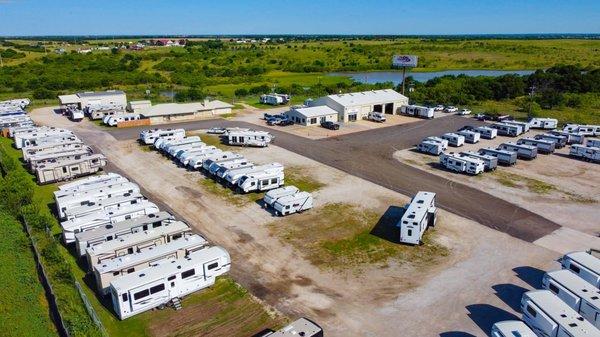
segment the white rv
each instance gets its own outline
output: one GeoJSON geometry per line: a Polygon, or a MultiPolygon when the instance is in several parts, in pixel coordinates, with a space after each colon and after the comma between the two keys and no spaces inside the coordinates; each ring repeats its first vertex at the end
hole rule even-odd
{"type": "Polygon", "coordinates": [[[600,259],[599,259],[588,253],[584,252],[574,252],[564,255],[560,260],[562,268],[569,270],[576,274],[581,278],[597,288],[600,288],[600,259]]]}
{"type": "Polygon", "coordinates": [[[460,173],[464,173],[472,175],[477,175],[483,172],[485,167],[484,162],[480,159],[462,156],[454,153],[442,153],[440,157],[440,164],[449,170],[454,171],[460,173]]]}
{"type": "Polygon", "coordinates": [[[564,147],[567,143],[567,138],[566,136],[550,134],[539,134],[535,136],[535,139],[551,141],[555,143],[555,148],[560,148],[564,147]]]}
{"type": "Polygon", "coordinates": [[[537,147],[538,152],[541,153],[546,154],[550,154],[554,152],[555,150],[555,143],[551,141],[543,139],[538,139],[527,137],[518,140],[516,144],[523,145],[523,144],[537,147]]]}
{"type": "MultiPolygon", "coordinates": [[[[55,202],[58,216],[62,219],[66,216],[65,212],[70,208],[86,205],[92,202],[98,202],[104,199],[116,196],[125,196],[140,192],[139,186],[137,184],[129,182],[107,182],[111,184],[105,186],[102,184],[98,187],[90,189],[78,190],[77,191],[69,190],[64,194],[55,193],[55,202]]],[[[60,193],[64,191],[56,191],[60,193]]]]}
{"type": "Polygon", "coordinates": [[[83,205],[66,208],[64,212],[66,220],[69,220],[84,216],[101,211],[106,211],[135,204],[146,200],[144,196],[137,192],[120,196],[114,196],[98,201],[90,201],[83,205]]]}
{"type": "Polygon", "coordinates": [[[531,128],[541,129],[552,130],[557,128],[558,124],[558,120],[553,118],[533,118],[528,121],[531,128]]]}
{"type": "Polygon", "coordinates": [[[218,169],[215,170],[217,171],[211,172],[214,177],[219,180],[221,180],[229,170],[241,168],[249,168],[255,166],[255,164],[246,160],[244,161],[242,161],[236,160],[231,162],[221,163],[218,165],[218,169]]]}
{"type": "Polygon", "coordinates": [[[258,172],[263,172],[267,170],[277,171],[278,170],[283,172],[283,165],[276,163],[269,164],[261,165],[256,166],[243,168],[235,169],[230,170],[225,174],[224,179],[229,186],[236,186],[240,178],[244,176],[258,172]]]}
{"type": "Polygon", "coordinates": [[[266,147],[273,140],[273,136],[269,133],[264,131],[242,131],[240,132],[228,132],[224,135],[227,137],[227,141],[229,145],[249,146],[260,147],[266,147]]]}
{"type": "Polygon", "coordinates": [[[80,149],[70,150],[60,152],[48,153],[42,153],[31,156],[28,160],[29,168],[33,171],[39,166],[43,164],[57,163],[65,161],[71,161],[81,159],[81,158],[92,154],[91,148],[84,148],[80,149]]]}
{"type": "Polygon", "coordinates": [[[415,245],[420,244],[423,235],[427,228],[435,226],[436,218],[435,193],[420,191],[414,196],[409,205],[405,207],[405,211],[401,219],[397,225],[400,229],[400,242],[415,245]]]}
{"type": "Polygon", "coordinates": [[[52,163],[43,164],[36,167],[36,176],[39,184],[43,184],[63,181],[72,179],[87,175],[93,174],[101,170],[105,166],[107,165],[107,160],[105,156],[100,154],[91,154],[93,155],[82,156],[78,159],[63,161],[52,163]]]}
{"type": "Polygon", "coordinates": [[[427,137],[422,141],[430,141],[437,142],[441,144],[442,144],[442,148],[444,151],[448,149],[449,142],[448,141],[448,140],[438,137],[432,136],[428,137],[427,137]]]}
{"type": "Polygon", "coordinates": [[[91,230],[75,234],[76,248],[79,256],[84,256],[87,248],[125,236],[142,231],[159,228],[164,226],[168,226],[175,222],[175,218],[167,212],[159,212],[142,216],[132,219],[117,222],[113,224],[107,224],[91,230]]]}
{"type": "Polygon", "coordinates": [[[165,137],[172,139],[181,139],[185,137],[185,129],[152,129],[150,130],[145,130],[140,133],[140,140],[143,144],[150,145],[154,143],[158,138],[165,137]]]}
{"type": "MultiPolygon", "coordinates": [[[[207,171],[211,176],[215,176],[218,171],[223,168],[224,170],[232,168],[254,165],[242,156],[241,158],[232,158],[219,161],[213,161],[208,167],[207,171]]],[[[206,167],[206,161],[202,166],[206,167]]]]}
{"type": "Polygon", "coordinates": [[[313,206],[313,198],[311,194],[307,192],[298,192],[294,194],[282,196],[276,199],[272,205],[274,210],[277,215],[283,216],[295,213],[299,213],[312,208],[313,206]]]}
{"type": "Polygon", "coordinates": [[[566,139],[567,144],[583,144],[585,140],[585,135],[578,133],[572,133],[564,131],[560,131],[552,130],[554,131],[549,131],[548,134],[562,136],[566,137],[567,141],[566,139]]]}
{"type": "Polygon", "coordinates": [[[124,319],[154,308],[163,306],[172,301],[177,301],[186,295],[213,285],[217,277],[227,273],[230,269],[231,259],[226,250],[220,247],[211,247],[192,253],[188,257],[165,261],[145,270],[125,275],[111,282],[109,289],[114,309],[120,319],[124,319]]]}
{"type": "Polygon", "coordinates": [[[15,135],[15,148],[20,149],[26,147],[41,145],[46,143],[55,142],[63,142],[70,139],[75,136],[71,131],[63,129],[57,129],[59,130],[54,130],[42,132],[28,133],[25,134],[21,133],[15,135]]]}
{"type": "Polygon", "coordinates": [[[498,149],[517,153],[517,157],[523,159],[529,159],[527,160],[533,159],[537,157],[537,148],[538,147],[524,144],[518,144],[511,142],[506,142],[499,145],[498,149]]]}
{"type": "Polygon", "coordinates": [[[596,327],[600,329],[600,290],[596,288],[568,270],[558,270],[545,273],[542,282],[542,286],[553,293],[569,306],[581,315],[596,327]]]}
{"type": "Polygon", "coordinates": [[[277,188],[284,185],[284,172],[282,168],[276,167],[274,168],[267,168],[261,171],[256,171],[246,174],[238,180],[237,185],[238,190],[244,193],[259,191],[265,191],[277,188]]]}
{"type": "Polygon", "coordinates": [[[179,152],[182,151],[189,150],[206,146],[206,144],[200,141],[190,141],[190,142],[183,144],[179,144],[181,145],[167,147],[164,152],[168,154],[168,155],[172,157],[176,157],[179,152]]]}
{"type": "Polygon", "coordinates": [[[498,149],[490,148],[483,148],[478,151],[480,154],[492,156],[498,158],[498,164],[507,165],[514,165],[517,161],[517,153],[515,152],[498,149]]]}
{"type": "Polygon", "coordinates": [[[497,158],[493,156],[470,151],[465,151],[467,152],[462,152],[458,154],[462,157],[468,157],[476,159],[483,161],[484,165],[484,170],[487,171],[492,171],[496,169],[498,164],[498,158],[497,158]]]}
{"type": "Polygon", "coordinates": [[[443,144],[438,142],[425,140],[418,144],[416,148],[419,152],[436,155],[440,155],[444,150],[443,144]]]}
{"type": "Polygon", "coordinates": [[[43,154],[48,154],[81,149],[88,149],[91,153],[91,148],[83,143],[79,140],[55,144],[46,144],[38,146],[23,148],[22,150],[23,160],[27,162],[30,157],[43,154]]]}
{"type": "Polygon", "coordinates": [[[62,191],[75,191],[79,190],[84,189],[97,183],[100,183],[108,180],[120,178],[118,179],[127,179],[118,174],[110,172],[105,174],[91,176],[85,178],[81,178],[72,182],[62,184],[58,186],[59,191],[53,192],[56,193],[62,191]]]}
{"type": "Polygon", "coordinates": [[[83,111],[75,108],[70,108],[72,109],[68,109],[68,118],[72,121],[73,121],[77,122],[82,121],[85,116],[83,111]]]}
{"type": "Polygon", "coordinates": [[[510,121],[504,121],[503,123],[511,125],[521,126],[523,133],[528,132],[530,129],[530,125],[528,122],[510,121]]]}
{"type": "Polygon", "coordinates": [[[564,131],[575,133],[580,133],[586,136],[600,136],[600,126],[594,125],[586,125],[572,124],[568,124],[563,128],[563,132],[564,131]]]}
{"type": "Polygon", "coordinates": [[[153,213],[157,213],[160,211],[156,205],[150,202],[145,201],[132,205],[128,205],[108,211],[103,211],[90,214],[86,216],[64,221],[60,224],[63,231],[63,239],[66,244],[74,243],[75,239],[75,234],[84,231],[90,230],[108,224],[113,224],[117,222],[138,217],[143,215],[147,215],[153,213]]]}
{"type": "Polygon", "coordinates": [[[263,202],[266,207],[272,207],[275,202],[281,197],[293,195],[299,192],[298,188],[294,186],[286,186],[282,187],[268,191],[263,198],[263,202]]]}
{"type": "Polygon", "coordinates": [[[441,138],[447,140],[449,145],[451,146],[458,147],[463,146],[465,142],[465,137],[461,135],[454,133],[446,133],[441,136],[441,138]]]}
{"type": "Polygon", "coordinates": [[[538,337],[526,324],[521,321],[515,321],[504,321],[498,322],[493,325],[490,333],[491,337],[538,337]]]}
{"type": "Polygon", "coordinates": [[[157,149],[162,152],[168,152],[171,147],[174,147],[191,143],[201,142],[201,138],[198,136],[189,136],[178,139],[172,139],[160,138],[155,141],[153,145],[157,149]]]}
{"type": "Polygon", "coordinates": [[[206,247],[208,243],[202,236],[194,234],[181,239],[172,241],[169,243],[147,248],[145,251],[131,254],[103,261],[104,262],[94,267],[94,274],[98,290],[102,295],[106,294],[110,282],[122,276],[146,269],[156,264],[162,260],[169,260],[181,258],[188,256],[192,252],[200,250],[206,247]]]}
{"type": "Polygon", "coordinates": [[[463,136],[465,140],[465,142],[474,144],[475,143],[479,142],[481,135],[479,132],[472,131],[466,130],[461,130],[463,131],[458,131],[456,134],[463,136]]]}
{"type": "Polygon", "coordinates": [[[498,135],[515,137],[521,135],[524,131],[523,132],[523,127],[520,125],[511,124],[505,123],[494,123],[491,127],[496,129],[498,135]]]}
{"type": "Polygon", "coordinates": [[[181,165],[186,166],[188,166],[189,163],[191,158],[204,154],[217,152],[217,151],[221,152],[223,151],[219,150],[214,146],[205,146],[197,148],[191,149],[180,154],[177,159],[181,165]]]}
{"type": "Polygon", "coordinates": [[[191,228],[183,222],[178,221],[166,226],[162,226],[155,229],[151,229],[123,236],[107,242],[102,243],[86,249],[88,268],[91,270],[103,261],[130,254],[144,252],[147,248],[157,246],[192,235],[191,228]]]}
{"type": "Polygon", "coordinates": [[[246,159],[242,155],[232,152],[230,156],[227,152],[223,152],[223,154],[228,154],[227,156],[222,156],[218,158],[204,160],[202,164],[202,169],[207,172],[210,173],[210,167],[214,164],[213,168],[214,170],[218,169],[218,165],[221,163],[233,161],[237,160],[246,161],[246,159]]]}
{"type": "Polygon", "coordinates": [[[521,302],[521,307],[523,315],[523,320],[538,336],[559,337],[585,337],[600,336],[600,331],[571,308],[548,290],[536,290],[527,292],[523,296],[521,302]]]}
{"type": "Polygon", "coordinates": [[[190,158],[187,167],[198,170],[202,168],[204,161],[211,159],[215,159],[220,158],[224,153],[227,157],[233,152],[225,152],[219,149],[197,154],[190,158]]]}
{"type": "Polygon", "coordinates": [[[423,118],[427,118],[429,119],[434,118],[434,109],[432,108],[422,106],[412,105],[402,105],[400,108],[400,113],[408,115],[423,118]]]}
{"type": "Polygon", "coordinates": [[[116,126],[121,122],[126,122],[130,121],[139,120],[141,115],[137,114],[129,113],[128,114],[124,114],[109,116],[106,121],[105,124],[109,125],[110,126],[116,126]]]}
{"type": "Polygon", "coordinates": [[[587,147],[591,147],[600,148],[600,139],[596,138],[589,138],[586,143],[585,146],[587,147]]]}
{"type": "Polygon", "coordinates": [[[571,146],[570,150],[569,155],[574,157],[593,162],[600,162],[600,148],[590,147],[576,144],[571,146]]]}
{"type": "Polygon", "coordinates": [[[323,329],[317,324],[313,321],[306,318],[301,318],[276,331],[270,331],[259,337],[288,337],[292,336],[311,337],[324,337],[323,329]]]}

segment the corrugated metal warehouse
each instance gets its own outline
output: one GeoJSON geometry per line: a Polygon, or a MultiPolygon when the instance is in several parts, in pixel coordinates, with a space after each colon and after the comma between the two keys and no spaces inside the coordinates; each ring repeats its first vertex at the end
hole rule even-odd
{"type": "Polygon", "coordinates": [[[127,100],[125,92],[118,90],[107,90],[109,91],[95,92],[82,92],[74,94],[64,95],[58,96],[60,105],[63,109],[70,105],[76,105],[78,109],[83,109],[90,106],[107,106],[112,105],[126,107],[127,103],[127,100]]]}
{"type": "Polygon", "coordinates": [[[231,113],[233,105],[217,100],[205,100],[204,102],[184,103],[173,103],[159,104],[142,109],[139,109],[135,112],[140,114],[142,118],[146,118],[150,119],[152,124],[159,124],[163,122],[188,120],[208,118],[215,116],[231,113]]]}

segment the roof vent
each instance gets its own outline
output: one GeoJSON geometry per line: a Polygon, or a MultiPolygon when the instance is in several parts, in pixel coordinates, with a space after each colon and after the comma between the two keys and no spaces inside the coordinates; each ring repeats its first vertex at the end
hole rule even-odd
{"type": "Polygon", "coordinates": [[[143,277],[147,274],[143,273],[142,273],[138,276],[141,277],[143,277]]]}

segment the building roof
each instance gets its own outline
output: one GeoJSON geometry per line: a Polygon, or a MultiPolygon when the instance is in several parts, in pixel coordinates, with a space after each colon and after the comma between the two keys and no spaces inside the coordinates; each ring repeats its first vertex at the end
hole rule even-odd
{"type": "Polygon", "coordinates": [[[343,94],[338,94],[326,96],[344,106],[349,106],[369,104],[376,104],[384,102],[388,102],[402,100],[407,100],[407,97],[393,90],[389,89],[382,90],[367,91],[343,94]]]}
{"type": "Polygon", "coordinates": [[[129,101],[129,104],[133,106],[134,105],[151,105],[151,101],[149,100],[140,100],[136,101],[129,101]]]}
{"type": "Polygon", "coordinates": [[[70,94],[68,95],[59,95],[58,98],[61,104],[65,105],[66,104],[74,104],[79,102],[80,101],[79,97],[75,94],[70,94]]]}
{"type": "Polygon", "coordinates": [[[88,92],[80,92],[76,94],[79,98],[88,97],[99,97],[104,96],[121,95],[125,95],[125,92],[124,92],[120,90],[106,90],[108,91],[88,92]]]}
{"type": "Polygon", "coordinates": [[[315,107],[298,108],[292,109],[294,110],[298,113],[304,116],[305,118],[318,117],[330,115],[336,115],[339,113],[338,112],[327,106],[313,106],[315,107]]]}
{"type": "Polygon", "coordinates": [[[203,103],[199,102],[189,103],[171,103],[159,104],[149,107],[140,110],[140,114],[145,117],[153,117],[170,115],[191,114],[196,112],[220,109],[231,108],[233,107],[233,105],[217,100],[209,101],[203,103]]]}

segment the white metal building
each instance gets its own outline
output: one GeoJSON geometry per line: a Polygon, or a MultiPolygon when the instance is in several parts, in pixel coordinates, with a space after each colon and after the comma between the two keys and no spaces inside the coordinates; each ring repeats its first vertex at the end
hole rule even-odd
{"type": "Polygon", "coordinates": [[[312,102],[310,106],[326,106],[338,112],[338,120],[341,122],[350,122],[359,120],[367,117],[370,112],[382,112],[388,114],[398,114],[401,105],[408,105],[409,98],[391,89],[385,89],[379,90],[340,94],[331,95],[320,98],[312,102]]]}
{"type": "Polygon", "coordinates": [[[127,110],[133,113],[136,113],[144,109],[149,109],[152,105],[152,104],[150,100],[140,100],[138,101],[130,101],[127,105],[127,110]]]}
{"type": "Polygon", "coordinates": [[[81,110],[86,107],[95,106],[107,106],[109,105],[126,107],[127,103],[127,100],[125,92],[118,90],[106,90],[108,91],[94,92],[82,92],[74,94],[60,95],[58,97],[61,108],[64,109],[68,106],[77,106],[77,108],[81,110]]]}
{"type": "Polygon", "coordinates": [[[324,105],[322,106],[305,107],[297,108],[292,107],[286,114],[290,120],[297,124],[308,126],[311,125],[320,125],[320,123],[327,121],[338,122],[338,112],[327,106],[324,105]]]}
{"type": "Polygon", "coordinates": [[[233,105],[217,100],[204,100],[203,102],[185,103],[173,103],[159,104],[142,109],[138,109],[135,113],[139,113],[143,118],[149,118],[153,124],[157,123],[173,121],[191,120],[196,119],[209,118],[213,116],[231,113],[233,105]]]}

